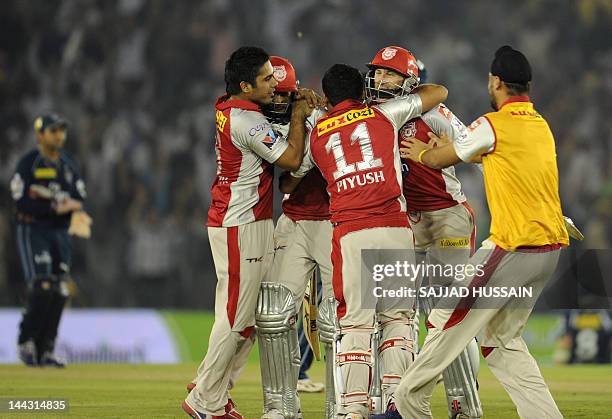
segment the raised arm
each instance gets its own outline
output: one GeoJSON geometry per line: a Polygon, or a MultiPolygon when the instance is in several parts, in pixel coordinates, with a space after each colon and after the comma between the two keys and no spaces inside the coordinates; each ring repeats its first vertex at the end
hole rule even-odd
{"type": "Polygon", "coordinates": [[[422,84],[413,90],[410,94],[415,94],[419,96],[421,100],[422,106],[422,113],[425,113],[446,100],[448,96],[448,90],[444,86],[433,84],[422,84]]]}
{"type": "Polygon", "coordinates": [[[418,87],[409,95],[389,100],[384,103],[375,106],[394,124],[397,129],[403,126],[407,121],[420,116],[445,100],[447,96],[448,92],[446,88],[438,85],[427,84],[418,87]]]}

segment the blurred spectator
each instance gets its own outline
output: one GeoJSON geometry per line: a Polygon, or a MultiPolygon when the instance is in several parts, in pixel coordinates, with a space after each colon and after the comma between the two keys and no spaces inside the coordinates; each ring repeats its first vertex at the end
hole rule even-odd
{"type": "MultiPolygon", "coordinates": [[[[362,67],[382,45],[397,44],[407,47],[427,64],[430,80],[449,87],[448,105],[467,124],[489,108],[488,92],[479,87],[486,78],[492,54],[501,44],[511,44],[526,52],[534,66],[533,99],[550,124],[556,138],[564,210],[587,232],[586,246],[609,248],[612,238],[612,120],[607,114],[612,105],[612,3],[607,0],[582,0],[573,2],[552,0],[450,2],[442,0],[390,0],[383,5],[364,0],[310,0],[298,2],[267,0],[262,2],[209,0],[81,0],[0,1],[0,192],[0,292],[2,304],[17,305],[16,259],[11,249],[11,215],[5,190],[19,154],[34,144],[30,126],[35,115],[52,109],[67,116],[72,123],[67,147],[82,163],[90,191],[89,206],[95,222],[92,238],[74,268],[82,305],[144,305],[212,307],[211,290],[215,280],[205,226],[210,186],[215,173],[213,102],[224,91],[223,70],[228,54],[241,44],[263,45],[270,53],[289,57],[295,63],[303,85],[320,90],[321,73],[334,62],[345,62],[362,67]],[[248,19],[236,11],[248,10],[248,19]]],[[[461,166],[459,173],[470,201],[476,209],[481,239],[487,231],[488,220],[481,175],[475,169],[461,166]]]]}

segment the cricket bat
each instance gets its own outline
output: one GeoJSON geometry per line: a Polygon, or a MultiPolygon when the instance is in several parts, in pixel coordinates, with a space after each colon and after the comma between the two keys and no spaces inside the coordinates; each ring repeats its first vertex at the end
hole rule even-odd
{"type": "Polygon", "coordinates": [[[318,295],[316,271],[313,273],[305,292],[302,307],[302,321],[304,332],[308,342],[312,349],[316,360],[321,360],[319,337],[316,319],[317,319],[318,305],[318,295]]]}

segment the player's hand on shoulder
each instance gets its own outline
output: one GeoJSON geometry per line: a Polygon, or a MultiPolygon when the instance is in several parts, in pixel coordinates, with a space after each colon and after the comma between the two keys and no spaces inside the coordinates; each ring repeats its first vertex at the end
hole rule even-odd
{"type": "Polygon", "coordinates": [[[419,155],[424,151],[431,149],[435,140],[432,138],[433,141],[426,143],[420,140],[415,137],[409,137],[401,142],[400,152],[400,156],[403,158],[412,160],[418,162],[419,155]]]}
{"type": "Polygon", "coordinates": [[[430,143],[432,143],[432,145],[436,147],[440,147],[451,143],[452,142],[450,138],[446,132],[444,132],[439,136],[431,132],[428,133],[428,134],[430,138],[430,143]]]}

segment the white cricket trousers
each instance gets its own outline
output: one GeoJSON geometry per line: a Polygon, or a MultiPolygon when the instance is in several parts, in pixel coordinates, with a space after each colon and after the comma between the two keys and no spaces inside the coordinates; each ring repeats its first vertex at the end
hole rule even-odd
{"type": "MultiPolygon", "coordinates": [[[[562,417],[542,376],[521,335],[532,309],[518,298],[510,298],[499,303],[499,308],[473,308],[478,299],[467,301],[463,298],[455,308],[434,308],[427,320],[428,333],[423,348],[402,379],[395,393],[395,401],[399,412],[404,419],[431,418],[430,399],[438,376],[480,331],[484,331],[484,338],[481,343],[481,350],[491,370],[506,390],[514,403],[521,418],[537,419],[562,417]]],[[[535,299],[539,295],[556,267],[560,251],[556,245],[509,252],[487,240],[470,260],[471,264],[484,264],[483,275],[468,279],[469,287],[485,286],[498,287],[521,286],[532,287],[535,299]]]]}
{"type": "Polygon", "coordinates": [[[229,397],[230,379],[232,385],[235,380],[238,372],[242,370],[248,358],[248,353],[254,341],[255,310],[261,281],[271,265],[274,249],[273,235],[274,228],[272,219],[266,219],[234,227],[209,227],[208,232],[217,278],[215,302],[215,321],[209,339],[208,350],[198,370],[196,386],[187,398],[187,402],[200,412],[212,415],[225,415],[224,407],[229,397]]]}

